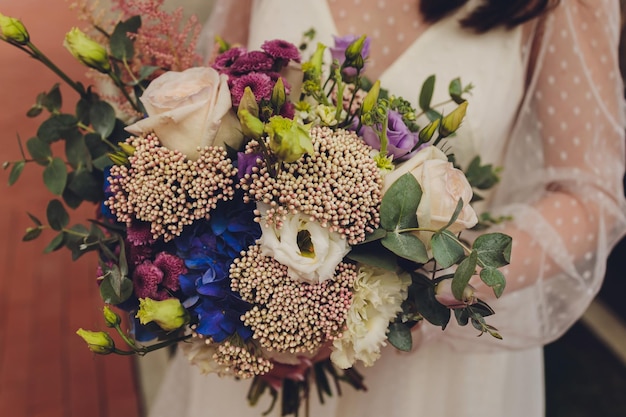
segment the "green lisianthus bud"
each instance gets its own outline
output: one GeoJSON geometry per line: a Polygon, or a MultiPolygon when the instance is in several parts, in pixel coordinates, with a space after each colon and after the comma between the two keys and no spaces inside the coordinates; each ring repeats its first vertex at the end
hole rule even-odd
{"type": "Polygon", "coordinates": [[[466,113],[468,102],[466,101],[459,105],[456,109],[441,119],[441,123],[439,128],[439,132],[442,137],[446,137],[453,133],[459,128],[466,113]]]}
{"type": "Polygon", "coordinates": [[[104,318],[107,326],[112,328],[117,326],[121,323],[121,319],[119,315],[113,311],[107,306],[104,306],[103,311],[104,318]]]}
{"type": "Polygon", "coordinates": [[[264,125],[262,121],[250,113],[247,109],[240,107],[238,110],[238,115],[241,125],[244,136],[255,139],[260,139],[264,132],[264,125]]]}
{"type": "Polygon", "coordinates": [[[2,39],[22,45],[24,45],[29,42],[29,34],[22,22],[18,19],[6,16],[0,13],[0,36],[2,39]]]}
{"type": "Polygon", "coordinates": [[[282,77],[278,77],[278,79],[273,88],[271,98],[271,103],[276,109],[280,109],[286,101],[286,94],[285,87],[283,82],[282,77]]]}
{"type": "Polygon", "coordinates": [[[313,154],[314,150],[311,138],[309,134],[309,129],[293,120],[285,118],[281,116],[273,116],[266,125],[265,129],[269,136],[269,146],[271,151],[282,161],[288,163],[294,162],[301,158],[304,154],[313,154]]]}
{"type": "Polygon", "coordinates": [[[118,142],[118,145],[123,153],[128,156],[132,156],[135,152],[136,151],[135,147],[125,142],[118,142]]]}
{"type": "Polygon", "coordinates": [[[310,64],[306,66],[305,72],[313,72],[316,74],[321,74],[322,70],[323,61],[323,57],[326,46],[318,42],[316,50],[313,54],[308,62],[310,64]]]}
{"type": "Polygon", "coordinates": [[[432,138],[435,132],[438,130],[441,119],[437,119],[427,125],[422,129],[420,130],[419,135],[420,142],[424,143],[429,142],[432,138]]]}
{"type": "Polygon", "coordinates": [[[112,162],[116,165],[123,166],[128,164],[129,162],[128,157],[125,153],[120,151],[121,152],[109,153],[107,155],[112,162]]]}
{"type": "Polygon", "coordinates": [[[238,109],[246,109],[249,113],[255,117],[259,118],[259,107],[253,92],[249,86],[246,86],[242,97],[239,104],[238,109]]]}
{"type": "Polygon", "coordinates": [[[172,331],[178,329],[189,322],[189,315],[187,311],[182,305],[178,299],[174,298],[166,299],[161,301],[153,300],[149,298],[139,298],[139,309],[135,317],[139,319],[141,324],[146,324],[150,322],[154,322],[165,331],[172,331]]]}
{"type": "Polygon", "coordinates": [[[365,98],[363,99],[362,106],[362,114],[369,113],[374,107],[378,100],[379,95],[380,91],[380,80],[377,80],[372,86],[365,98]]]}
{"type": "Polygon", "coordinates": [[[107,51],[104,46],[101,45],[87,36],[79,29],[75,27],[65,35],[64,45],[77,60],[89,67],[97,70],[103,73],[108,73],[111,68],[107,51]]]}
{"type": "Polygon", "coordinates": [[[355,61],[358,57],[362,58],[361,53],[363,49],[366,38],[364,34],[363,36],[353,42],[346,48],[345,52],[346,60],[351,63],[355,61]]]}
{"type": "Polygon", "coordinates": [[[88,347],[92,352],[103,355],[112,353],[115,347],[113,339],[105,332],[100,331],[96,332],[86,330],[79,328],[76,333],[87,343],[88,347]]]}

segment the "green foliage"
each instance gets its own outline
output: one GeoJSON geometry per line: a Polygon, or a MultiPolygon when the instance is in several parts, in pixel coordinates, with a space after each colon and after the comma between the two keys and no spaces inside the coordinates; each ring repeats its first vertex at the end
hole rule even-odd
{"type": "Polygon", "coordinates": [[[381,222],[381,227],[388,231],[394,231],[399,229],[414,228],[418,226],[416,212],[422,195],[422,191],[416,179],[410,174],[405,174],[392,184],[383,197],[380,212],[381,222]]]}
{"type": "Polygon", "coordinates": [[[469,256],[464,259],[458,266],[454,274],[454,277],[452,283],[452,293],[457,300],[461,300],[464,291],[468,284],[471,277],[475,273],[478,261],[478,256],[476,251],[472,251],[469,256]]]}
{"type": "Polygon", "coordinates": [[[444,268],[448,268],[457,263],[466,255],[463,247],[455,236],[450,232],[446,230],[435,233],[431,239],[431,245],[433,256],[439,265],[444,268]]]}
{"type": "Polygon", "coordinates": [[[134,16],[126,20],[117,24],[109,40],[109,44],[111,55],[115,58],[122,61],[129,61],[134,55],[134,48],[133,41],[129,38],[128,33],[136,33],[141,26],[141,16],[134,16]]]}
{"type": "Polygon", "coordinates": [[[387,333],[388,340],[394,347],[401,351],[410,352],[412,348],[412,340],[411,331],[410,327],[403,323],[391,323],[388,329],[388,335],[387,333]]]}
{"type": "Polygon", "coordinates": [[[60,201],[56,199],[49,201],[46,211],[47,220],[50,226],[53,230],[60,231],[69,223],[69,215],[60,201]]]}
{"type": "Polygon", "coordinates": [[[25,161],[19,161],[15,163],[14,163],[10,172],[8,182],[9,185],[13,185],[18,180],[22,173],[25,166],[25,161]]]}
{"type": "Polygon", "coordinates": [[[512,239],[510,236],[500,233],[490,233],[481,235],[475,240],[472,248],[477,254],[478,263],[483,267],[488,267],[499,268],[508,265],[510,262],[512,239]]]}

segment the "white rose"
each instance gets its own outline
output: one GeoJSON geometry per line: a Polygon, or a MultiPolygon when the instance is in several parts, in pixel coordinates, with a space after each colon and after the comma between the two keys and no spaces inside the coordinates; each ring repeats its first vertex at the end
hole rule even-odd
{"type": "MultiPolygon", "coordinates": [[[[318,222],[310,221],[309,217],[301,214],[288,215],[279,229],[272,225],[262,228],[262,235],[259,241],[261,252],[266,256],[272,257],[280,263],[288,267],[288,276],[295,280],[315,283],[319,283],[334,277],[335,269],[349,251],[350,247],[345,239],[339,234],[321,226],[318,222]],[[307,247],[299,247],[299,239],[301,243],[304,238],[308,243],[307,247]]],[[[267,206],[259,203],[258,208],[263,216],[267,210],[267,206]]]]}
{"type": "MultiPolygon", "coordinates": [[[[423,193],[417,211],[418,222],[420,227],[438,229],[446,225],[450,221],[460,198],[464,204],[457,220],[447,229],[454,233],[473,227],[478,221],[476,213],[469,204],[473,196],[473,191],[464,173],[454,167],[443,152],[434,146],[429,146],[385,176],[383,190],[385,191],[401,176],[407,173],[411,173],[419,183],[423,193]]],[[[431,233],[423,234],[416,235],[423,240],[429,239],[431,233]]]]}
{"type": "Polygon", "coordinates": [[[243,138],[238,120],[232,108],[231,98],[226,75],[220,75],[216,70],[206,67],[196,67],[180,72],[166,72],[151,82],[141,97],[141,101],[149,116],[129,126],[125,130],[136,135],[143,135],[154,132],[164,147],[182,152],[191,160],[197,160],[199,147],[214,146],[223,146],[226,142],[230,147],[238,148],[243,138]]]}

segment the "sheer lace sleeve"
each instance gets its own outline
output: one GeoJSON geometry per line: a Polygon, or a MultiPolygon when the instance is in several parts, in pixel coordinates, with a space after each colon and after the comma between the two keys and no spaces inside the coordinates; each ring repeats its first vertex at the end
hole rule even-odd
{"type": "MultiPolygon", "coordinates": [[[[624,111],[621,80],[618,66],[619,2],[612,0],[565,0],[540,22],[527,50],[532,52],[528,87],[506,151],[503,178],[496,195],[492,211],[513,216],[514,220],[500,229],[514,237],[512,262],[506,271],[507,288],[502,299],[490,303],[497,312],[489,321],[501,330],[505,341],[494,343],[484,336],[471,344],[519,348],[539,345],[556,339],[580,317],[601,286],[609,251],[626,229],[626,207],[623,196],[622,180],[624,172],[624,111]]],[[[470,340],[465,329],[452,329],[451,342],[460,337],[470,340]]]]}

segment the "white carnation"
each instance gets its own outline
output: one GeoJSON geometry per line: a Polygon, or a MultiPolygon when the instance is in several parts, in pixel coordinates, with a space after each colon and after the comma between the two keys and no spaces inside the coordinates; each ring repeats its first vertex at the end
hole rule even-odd
{"type": "Polygon", "coordinates": [[[222,365],[217,362],[214,355],[217,353],[217,345],[213,343],[207,343],[207,339],[193,337],[185,343],[180,343],[179,345],[182,351],[188,360],[192,365],[197,366],[202,374],[206,374],[215,373],[221,376],[227,374],[228,367],[222,365]]]}
{"type": "Polygon", "coordinates": [[[401,305],[407,295],[407,290],[410,283],[410,278],[407,274],[399,275],[393,272],[368,266],[361,266],[354,286],[352,303],[346,319],[346,328],[340,338],[334,340],[331,356],[333,363],[343,369],[349,368],[358,360],[362,361],[365,366],[371,366],[380,356],[380,348],[386,345],[386,334],[389,323],[401,310],[401,305]]]}

